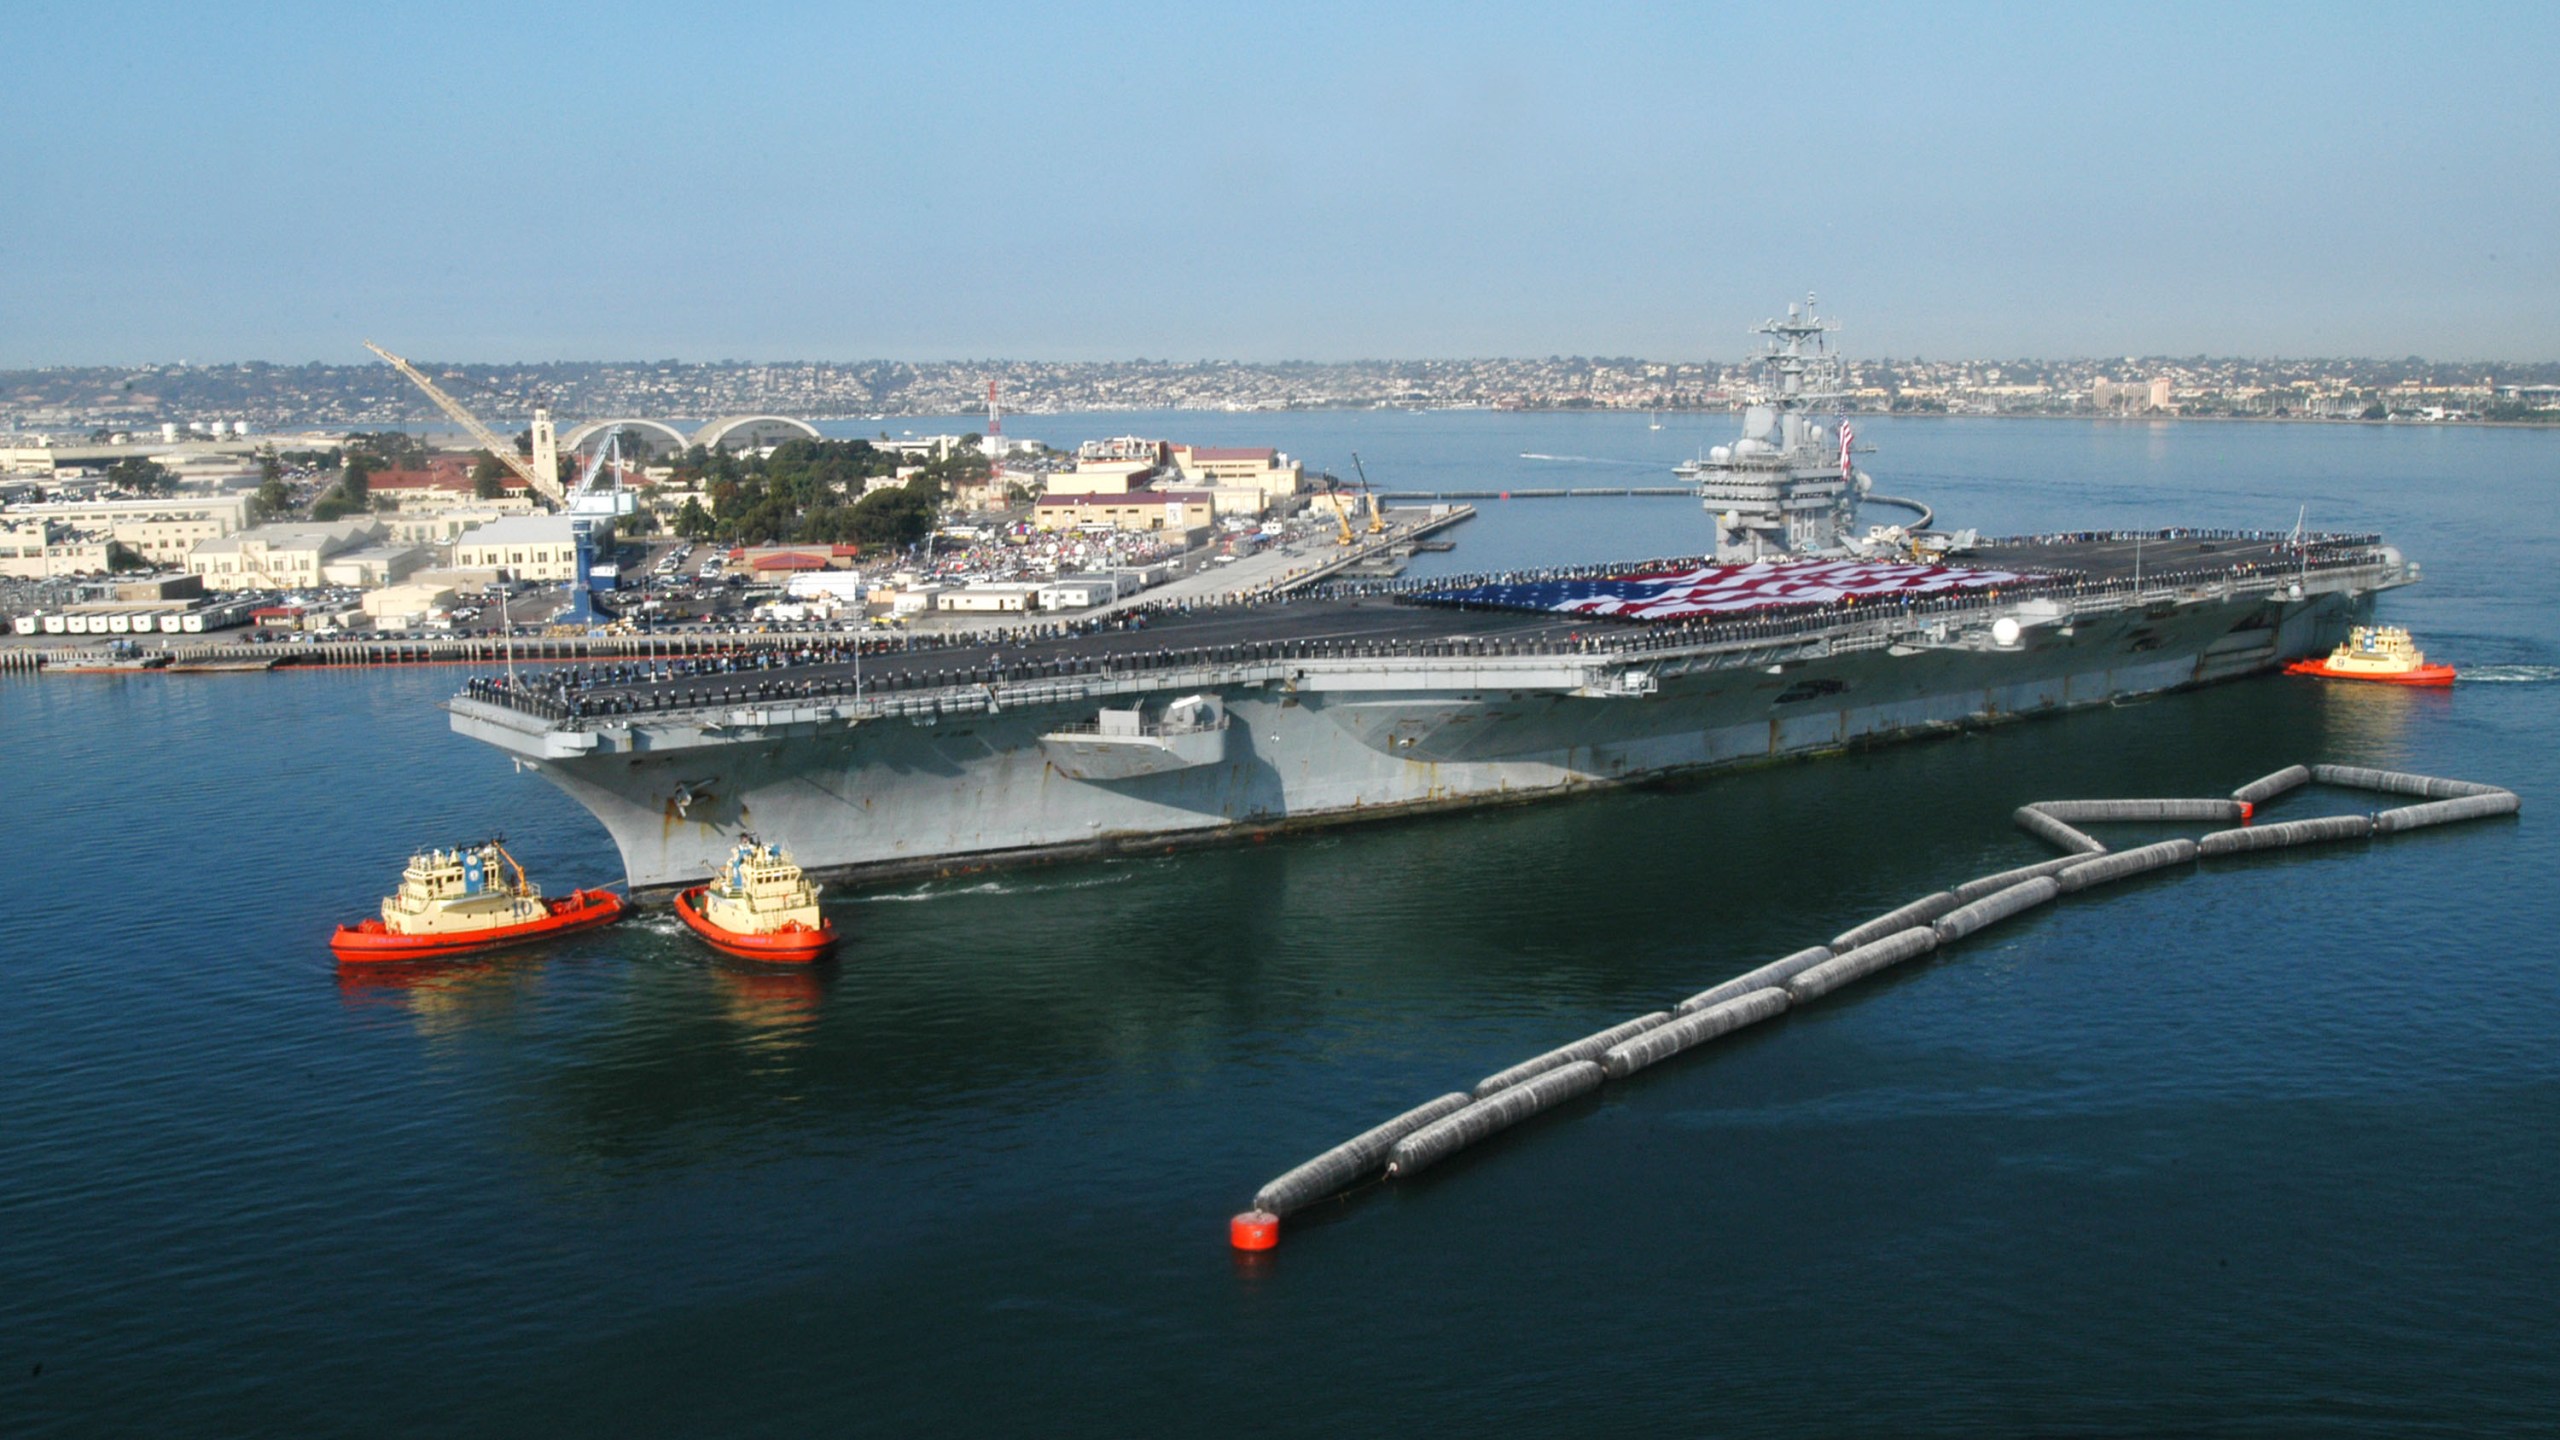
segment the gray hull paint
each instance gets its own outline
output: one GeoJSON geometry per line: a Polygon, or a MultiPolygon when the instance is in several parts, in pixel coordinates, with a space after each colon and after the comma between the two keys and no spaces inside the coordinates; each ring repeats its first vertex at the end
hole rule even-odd
{"type": "Polygon", "coordinates": [[[572,732],[514,712],[462,699],[450,705],[455,730],[511,750],[599,817],[619,847],[632,887],[654,890],[704,878],[743,830],[785,843],[809,869],[856,880],[1129,846],[1566,793],[1597,786],[1800,755],[2091,705],[2256,673],[2332,648],[2371,607],[2370,580],[2291,600],[2229,596],[2030,622],[2015,648],[1996,647],[1980,632],[1829,654],[1723,653],[1304,661],[1245,674],[1156,676],[1140,693],[1159,697],[1211,688],[1224,697],[1233,729],[1220,763],[1117,781],[1073,780],[1046,761],[1041,733],[1094,716],[1093,698],[1015,700],[989,712],[982,695],[955,697],[939,717],[850,715],[824,707],[680,719],[672,715],[572,732]]]}

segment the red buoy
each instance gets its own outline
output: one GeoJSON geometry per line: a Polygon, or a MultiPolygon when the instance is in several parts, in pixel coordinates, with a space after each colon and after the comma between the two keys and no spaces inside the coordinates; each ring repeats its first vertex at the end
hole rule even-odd
{"type": "Polygon", "coordinates": [[[1251,1210],[1237,1215],[1231,1220],[1230,1238],[1233,1248],[1242,1251],[1266,1251],[1276,1248],[1279,1236],[1279,1217],[1260,1210],[1251,1210]]]}
{"type": "Polygon", "coordinates": [[[2251,823],[2254,815],[2254,802],[2239,801],[2241,823],[2245,826],[2251,823]]]}

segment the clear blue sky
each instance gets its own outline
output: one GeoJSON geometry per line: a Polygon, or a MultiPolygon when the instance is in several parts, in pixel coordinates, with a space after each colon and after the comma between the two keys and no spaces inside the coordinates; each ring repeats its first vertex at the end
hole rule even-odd
{"type": "Polygon", "coordinates": [[[1848,322],[1847,347],[1866,355],[2343,354],[2560,359],[2560,5],[2413,5],[1553,5],[1389,6],[406,4],[228,6],[15,0],[1,6],[0,365],[242,359],[360,361],[364,336],[428,358],[1343,358],[1576,353],[1707,359],[1741,354],[1747,325],[1810,288],[1848,322]]]}

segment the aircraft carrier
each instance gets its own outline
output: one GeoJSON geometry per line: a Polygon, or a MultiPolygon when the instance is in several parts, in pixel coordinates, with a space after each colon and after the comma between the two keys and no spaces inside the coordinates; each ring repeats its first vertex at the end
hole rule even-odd
{"type": "Polygon", "coordinates": [[[1769,324],[1764,389],[1738,441],[1683,469],[1713,518],[1714,553],[1636,566],[1442,580],[1342,583],[1061,634],[867,642],[860,659],[705,673],[695,666],[637,664],[575,684],[474,679],[447,706],[455,731],[504,749],[595,813],[613,836],[637,892],[706,878],[745,831],[786,845],[811,872],[856,881],[1236,838],[1305,826],[1525,800],[2037,716],[2271,671],[2337,645],[2383,590],[2415,581],[2418,569],[2376,536],[2182,531],[2003,538],[1851,529],[1870,486],[1835,400],[1837,368],[1809,305],[1769,324]]]}

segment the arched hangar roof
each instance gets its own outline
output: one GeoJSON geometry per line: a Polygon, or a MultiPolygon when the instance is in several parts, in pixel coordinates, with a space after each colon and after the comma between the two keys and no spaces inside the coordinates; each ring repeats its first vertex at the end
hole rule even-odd
{"type": "Polygon", "coordinates": [[[652,438],[664,448],[680,452],[693,442],[686,433],[663,421],[638,418],[619,418],[593,421],[581,424],[563,434],[559,442],[562,450],[576,450],[592,439],[612,429],[619,428],[649,432],[652,438]]]}
{"type": "Polygon", "coordinates": [[[786,430],[812,440],[821,438],[817,428],[805,421],[789,417],[765,414],[744,414],[723,417],[712,421],[694,432],[689,442],[711,448],[719,447],[741,432],[754,435],[761,431],[786,430]]]}

